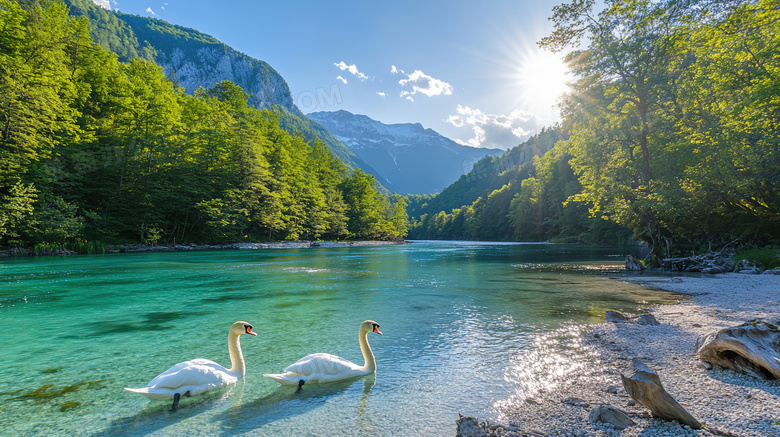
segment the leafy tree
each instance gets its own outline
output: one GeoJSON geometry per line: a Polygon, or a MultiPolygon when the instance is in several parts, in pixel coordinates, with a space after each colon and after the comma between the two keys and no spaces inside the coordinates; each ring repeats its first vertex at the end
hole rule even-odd
{"type": "Polygon", "coordinates": [[[68,79],[69,75],[67,64],[69,41],[76,35],[82,35],[86,29],[80,20],[67,21],[67,9],[63,4],[55,2],[44,5],[35,5],[27,12],[18,3],[2,0],[0,4],[0,197],[4,199],[4,226],[9,234],[18,235],[17,226],[34,201],[37,190],[33,182],[44,177],[40,165],[43,160],[49,157],[58,140],[62,135],[76,130],[70,105],[74,95],[74,88],[68,79]]]}
{"type": "Polygon", "coordinates": [[[371,239],[380,238],[383,234],[383,214],[385,207],[383,200],[376,191],[374,178],[357,169],[339,185],[347,206],[348,228],[350,235],[359,239],[371,239]]]}
{"type": "Polygon", "coordinates": [[[8,238],[11,237],[19,237],[19,230],[22,225],[34,211],[34,204],[37,198],[37,194],[31,185],[25,185],[18,183],[11,187],[8,194],[0,196],[0,237],[8,238]]]}
{"type": "Polygon", "coordinates": [[[676,122],[677,81],[690,60],[677,48],[685,35],[678,30],[688,17],[688,2],[675,0],[660,1],[640,0],[628,2],[616,0],[608,1],[602,11],[596,14],[594,0],[576,1],[555,7],[552,18],[555,28],[551,35],[541,41],[541,47],[558,50],[578,44],[583,37],[587,38],[587,48],[570,52],[566,57],[572,71],[578,78],[574,90],[566,102],[564,115],[570,125],[571,137],[568,142],[573,164],[584,190],[575,199],[591,204],[593,214],[602,214],[630,228],[657,246],[669,231],[659,214],[665,199],[659,193],[659,188],[671,178],[665,147],[668,142],[668,127],[676,122]]]}

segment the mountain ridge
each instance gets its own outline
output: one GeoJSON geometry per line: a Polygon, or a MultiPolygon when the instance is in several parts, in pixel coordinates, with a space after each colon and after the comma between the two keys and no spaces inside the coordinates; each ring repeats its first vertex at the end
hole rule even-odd
{"type": "Polygon", "coordinates": [[[431,129],[423,127],[420,123],[408,123],[386,124],[361,114],[354,114],[344,110],[314,112],[307,114],[309,118],[323,125],[340,141],[346,145],[360,158],[378,171],[385,178],[381,182],[392,191],[404,194],[431,194],[441,191],[470,170],[474,163],[486,156],[502,154],[503,150],[497,149],[477,148],[461,145],[431,129]]]}

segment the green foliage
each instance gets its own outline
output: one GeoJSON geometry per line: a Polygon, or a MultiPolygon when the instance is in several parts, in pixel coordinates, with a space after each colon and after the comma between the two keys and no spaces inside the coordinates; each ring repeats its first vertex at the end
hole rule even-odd
{"type": "MultiPolygon", "coordinates": [[[[736,238],[759,243],[777,241],[780,237],[780,129],[777,122],[780,112],[780,57],[780,12],[776,0],[757,0],[743,2],[608,0],[598,12],[593,0],[575,0],[555,7],[552,16],[553,32],[540,43],[543,48],[565,52],[568,64],[577,79],[561,107],[563,119],[555,147],[532,165],[488,173],[482,178],[467,175],[435,197],[410,197],[414,225],[411,231],[412,238],[452,238],[539,241],[625,242],[633,236],[652,244],[656,256],[668,256],[671,248],[691,250],[721,244],[736,238]]],[[[475,172],[494,165],[489,159],[475,164],[475,172]]]]}
{"type": "Polygon", "coordinates": [[[539,153],[551,147],[562,136],[557,130],[547,130],[511,150],[501,157],[488,157],[476,163],[471,172],[433,198],[426,196],[410,196],[411,205],[409,211],[414,218],[409,237],[416,239],[456,239],[512,241],[599,242],[624,243],[630,238],[630,232],[596,217],[590,217],[586,208],[567,200],[582,189],[568,163],[570,156],[560,147],[554,146],[541,158],[535,158],[530,163],[524,154],[531,149],[539,153]],[[430,212],[439,205],[451,206],[465,201],[470,203],[446,211],[430,212]]]}
{"type": "Polygon", "coordinates": [[[132,29],[114,13],[96,5],[92,0],[67,0],[71,15],[88,17],[90,24],[90,35],[95,43],[106,50],[116,53],[121,61],[126,62],[138,57],[152,59],[139,42],[132,29]]]}
{"type": "Polygon", "coordinates": [[[383,212],[386,207],[385,200],[376,191],[374,178],[357,169],[341,183],[340,187],[344,197],[344,202],[348,207],[348,230],[350,235],[358,239],[380,239],[388,229],[387,222],[382,220],[383,212]]]}
{"type": "Polygon", "coordinates": [[[473,171],[435,197],[409,197],[413,219],[412,238],[452,238],[539,241],[625,242],[633,236],[650,244],[658,257],[670,256],[669,250],[695,250],[724,244],[734,239],[763,244],[780,240],[780,56],[780,9],[776,0],[729,2],[662,0],[608,1],[573,0],[553,8],[553,32],[539,43],[543,48],[563,52],[576,80],[561,106],[563,122],[557,130],[556,146],[531,166],[516,162],[509,168],[489,172],[499,158],[478,161],[473,171]]]}
{"type": "Polygon", "coordinates": [[[46,243],[46,242],[35,244],[33,248],[33,253],[36,255],[52,255],[56,254],[60,251],[74,252],[78,254],[101,254],[105,253],[105,245],[99,241],[92,241],[88,242],[82,241],[75,241],[77,242],[55,243],[46,243]]]}
{"type": "MultiPolygon", "coordinates": [[[[225,81],[188,95],[171,83],[158,65],[137,56],[125,64],[90,40],[86,20],[69,18],[63,2],[35,3],[27,10],[15,3],[0,0],[0,70],[0,119],[4,127],[0,155],[0,244],[10,243],[35,245],[36,254],[64,249],[90,253],[103,252],[102,243],[141,242],[145,244],[167,244],[186,241],[219,243],[248,239],[399,238],[405,235],[403,201],[392,202],[376,190],[371,177],[349,176],[343,163],[319,140],[311,141],[282,129],[277,113],[248,106],[249,96],[238,85],[225,81]]],[[[178,27],[157,22],[148,32],[165,33],[206,44],[215,44],[214,40],[178,27]]]]}
{"type": "Polygon", "coordinates": [[[556,7],[553,14],[554,32],[541,43],[543,47],[559,51],[576,46],[581,37],[588,41],[586,48],[571,50],[566,58],[578,80],[563,106],[564,126],[572,133],[565,145],[583,190],[571,198],[589,207],[590,212],[634,230],[635,235],[651,244],[659,254],[673,243],[698,246],[739,238],[776,239],[780,233],[780,156],[778,148],[778,124],[774,120],[779,108],[776,95],[778,63],[777,52],[780,11],[773,0],[725,3],[669,0],[659,2],[646,0],[628,2],[611,0],[596,14],[593,1],[576,1],[556,7]]]}
{"type": "Polygon", "coordinates": [[[0,235],[6,238],[19,236],[18,230],[28,217],[35,211],[33,206],[37,197],[37,192],[32,184],[25,186],[20,183],[16,183],[9,189],[9,193],[0,197],[0,235]]]}
{"type": "Polygon", "coordinates": [[[778,250],[770,247],[764,247],[762,248],[754,247],[749,249],[740,250],[735,254],[734,259],[735,265],[739,266],[743,260],[758,264],[765,269],[773,269],[780,266],[780,259],[778,256],[778,250]]]}

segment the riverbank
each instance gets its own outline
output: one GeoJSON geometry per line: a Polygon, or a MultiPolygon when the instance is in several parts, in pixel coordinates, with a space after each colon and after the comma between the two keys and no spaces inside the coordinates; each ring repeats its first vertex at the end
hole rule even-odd
{"type": "Polygon", "coordinates": [[[639,276],[624,280],[685,295],[678,304],[649,308],[659,325],[644,325],[633,323],[602,323],[588,328],[581,341],[579,355],[587,363],[566,375],[551,388],[528,394],[521,393],[500,407],[500,423],[507,426],[494,428],[491,435],[512,435],[505,432],[512,430],[518,435],[571,436],[672,436],[693,435],[780,436],[780,397],[780,381],[763,381],[728,370],[707,370],[697,358],[694,345],[697,338],[716,330],[737,325],[752,319],[761,319],[777,323],[780,319],[780,276],[729,273],[707,277],[670,278],[639,276]],[[623,388],[620,374],[631,375],[630,365],[632,358],[639,358],[659,375],[664,388],[696,418],[714,432],[703,430],[695,431],[673,422],[651,419],[646,408],[635,404],[623,388]],[[608,404],[627,412],[636,425],[620,431],[603,424],[593,424],[588,420],[591,409],[601,404],[608,404]]]}
{"type": "MultiPolygon", "coordinates": [[[[137,244],[109,245],[105,247],[105,253],[136,253],[169,252],[207,251],[224,250],[246,250],[279,249],[323,248],[376,246],[405,244],[409,241],[402,240],[380,241],[372,240],[368,241],[345,241],[341,242],[325,241],[299,241],[256,243],[235,243],[210,245],[204,244],[143,245],[137,244]]],[[[29,248],[13,248],[0,251],[0,257],[17,256],[31,256],[36,255],[34,250],[29,248]]],[[[50,256],[57,256],[78,255],[76,251],[65,249],[55,249],[39,255],[50,256]]]]}
{"type": "Polygon", "coordinates": [[[338,247],[353,247],[376,246],[404,244],[408,242],[402,240],[392,241],[346,241],[342,242],[320,241],[295,241],[260,243],[235,243],[219,245],[183,245],[161,246],[133,245],[122,246],[109,249],[107,252],[112,253],[165,252],[188,251],[221,250],[250,250],[275,249],[329,248],[338,247]]]}

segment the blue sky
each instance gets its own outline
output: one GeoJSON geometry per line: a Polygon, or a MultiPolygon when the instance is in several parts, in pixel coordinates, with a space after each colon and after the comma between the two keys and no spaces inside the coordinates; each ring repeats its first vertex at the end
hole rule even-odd
{"type": "Polygon", "coordinates": [[[554,98],[565,89],[565,69],[555,56],[539,51],[536,42],[553,28],[547,19],[553,7],[564,0],[420,1],[397,0],[393,2],[343,1],[339,3],[297,0],[212,2],[200,0],[94,0],[123,12],[158,18],[207,33],[240,51],[267,62],[286,79],[296,103],[304,112],[345,110],[365,115],[385,123],[417,122],[459,142],[473,146],[507,148],[516,146],[531,134],[559,120],[554,98]]]}

